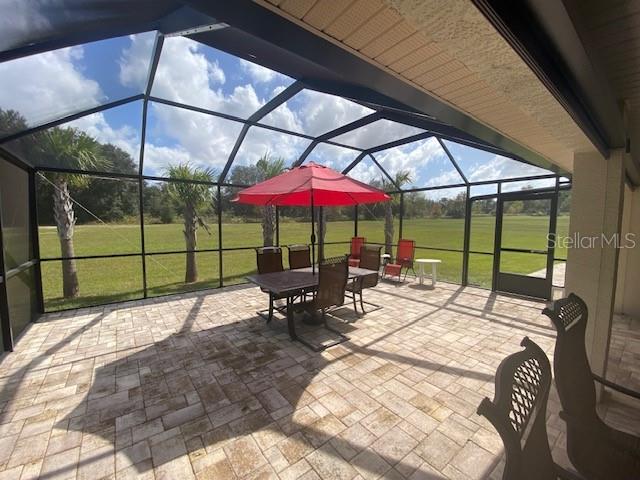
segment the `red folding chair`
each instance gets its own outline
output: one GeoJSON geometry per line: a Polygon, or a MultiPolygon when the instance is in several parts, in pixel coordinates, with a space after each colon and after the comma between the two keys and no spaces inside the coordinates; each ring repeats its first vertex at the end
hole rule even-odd
{"type": "Polygon", "coordinates": [[[366,238],[362,237],[352,237],[351,242],[351,250],[350,255],[348,261],[349,266],[358,267],[360,263],[360,253],[362,246],[366,243],[366,238]]]}
{"type": "Polygon", "coordinates": [[[397,276],[400,282],[401,275],[403,267],[405,270],[403,281],[405,280],[409,269],[412,270],[415,276],[415,271],[413,266],[415,254],[415,241],[402,239],[399,240],[395,259],[384,266],[383,277],[387,275],[393,276],[397,276]]]}

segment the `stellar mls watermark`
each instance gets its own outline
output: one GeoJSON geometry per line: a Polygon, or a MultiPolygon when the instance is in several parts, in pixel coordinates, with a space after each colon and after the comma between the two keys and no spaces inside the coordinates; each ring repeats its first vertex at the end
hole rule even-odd
{"type": "Polygon", "coordinates": [[[577,248],[590,249],[608,247],[623,249],[635,248],[637,244],[635,233],[617,234],[607,235],[603,233],[598,235],[583,235],[578,232],[568,236],[548,234],[547,239],[549,243],[549,247],[556,248],[568,248],[566,249],[577,248]]]}

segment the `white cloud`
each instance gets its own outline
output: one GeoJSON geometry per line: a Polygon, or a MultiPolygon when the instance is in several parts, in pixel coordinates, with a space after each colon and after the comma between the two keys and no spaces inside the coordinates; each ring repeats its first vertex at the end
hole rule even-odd
{"type": "Polygon", "coordinates": [[[291,100],[282,105],[261,120],[262,123],[312,135],[317,136],[351,122],[373,112],[373,110],[350,101],[343,98],[310,90],[303,90],[291,100]]]}
{"type": "Polygon", "coordinates": [[[145,146],[144,165],[144,169],[147,174],[158,175],[162,175],[165,169],[169,164],[190,163],[192,158],[189,152],[180,147],[174,147],[158,146],[148,143],[145,146]]]}
{"type": "Polygon", "coordinates": [[[319,143],[308,156],[307,161],[313,161],[319,164],[324,165],[337,171],[341,171],[345,168],[355,159],[359,152],[354,150],[329,144],[319,143]]]}
{"type": "Polygon", "coordinates": [[[274,80],[279,77],[285,77],[278,72],[269,69],[260,65],[247,61],[243,59],[240,59],[240,65],[243,70],[247,73],[254,82],[259,83],[268,83],[274,80]]]}
{"type": "Polygon", "coordinates": [[[108,143],[117,146],[129,154],[137,164],[139,157],[140,140],[138,130],[132,126],[128,125],[124,125],[116,130],[108,124],[102,112],[86,116],[69,123],[69,126],[75,127],[91,136],[101,143],[108,143]]]}
{"type": "Polygon", "coordinates": [[[106,97],[96,81],[86,77],[80,68],[76,67],[76,63],[81,63],[84,53],[82,47],[72,47],[30,56],[0,64],[0,108],[16,110],[22,114],[30,125],[40,124],[53,119],[57,119],[67,114],[90,108],[106,101],[106,97]]]}
{"type": "Polygon", "coordinates": [[[312,135],[319,135],[344,125],[373,112],[371,109],[339,97],[309,90],[304,90],[301,94],[301,99],[303,103],[300,109],[297,113],[301,123],[305,124],[305,133],[312,135]]]}
{"type": "MultiPolygon", "coordinates": [[[[150,113],[156,122],[155,131],[150,132],[153,136],[164,137],[177,142],[180,146],[175,148],[175,158],[170,158],[168,150],[164,150],[164,155],[158,158],[169,162],[160,166],[162,171],[169,163],[174,164],[186,160],[182,152],[188,152],[187,160],[194,165],[201,167],[212,167],[220,171],[225,164],[242,127],[240,123],[230,121],[209,115],[194,112],[184,109],[172,107],[161,104],[152,104],[150,113]]],[[[154,166],[159,166],[158,160],[146,163],[146,146],[145,149],[145,173],[160,173],[162,172],[149,170],[154,166]]]]}
{"type": "Polygon", "coordinates": [[[143,34],[131,35],[128,37],[131,42],[130,46],[123,50],[118,62],[120,67],[119,76],[120,83],[125,86],[133,88],[142,93],[146,88],[151,57],[155,40],[155,32],[148,32],[143,34]]]}
{"type": "Polygon", "coordinates": [[[286,165],[289,166],[298,158],[311,141],[300,137],[284,134],[266,129],[255,127],[250,128],[234,161],[234,165],[248,165],[255,164],[261,156],[268,152],[273,157],[280,157],[284,159],[286,165]]]}
{"type": "Polygon", "coordinates": [[[165,40],[161,58],[155,78],[152,92],[154,96],[233,115],[244,118],[248,117],[264,104],[263,100],[259,99],[252,84],[236,85],[230,94],[225,94],[222,87],[227,83],[226,74],[216,61],[209,61],[201,50],[200,44],[191,40],[181,37],[173,37],[165,40]]]}
{"type": "Polygon", "coordinates": [[[370,183],[374,181],[385,177],[380,169],[376,165],[369,161],[364,159],[356,165],[348,174],[349,176],[365,183],[370,183]]]}
{"type": "Polygon", "coordinates": [[[458,171],[451,169],[453,170],[446,171],[434,177],[428,178],[424,184],[424,186],[438,186],[459,184],[464,183],[464,181],[457,172],[458,171]]]}
{"type": "Polygon", "coordinates": [[[470,181],[476,181],[506,178],[510,178],[533,175],[542,175],[548,172],[540,168],[498,155],[493,155],[489,161],[473,165],[470,170],[467,176],[470,181]]]}
{"type": "MultiPolygon", "coordinates": [[[[155,96],[245,118],[255,112],[265,102],[259,98],[252,84],[237,85],[226,94],[224,88],[228,79],[217,61],[210,61],[202,51],[203,47],[198,43],[182,37],[173,37],[165,40],[161,58],[155,78],[152,92],[155,96]]],[[[156,146],[147,142],[145,149],[145,173],[159,174],[168,164],[186,161],[201,167],[212,167],[220,171],[226,163],[230,152],[240,132],[241,124],[216,117],[160,104],[153,104],[150,111],[157,129],[151,133],[159,139],[164,138],[176,143],[178,147],[156,146]]],[[[248,152],[248,158],[257,160],[265,147],[263,141],[254,152],[248,152]]],[[[134,79],[126,73],[130,65],[124,61],[121,65],[121,80],[134,79]]],[[[135,63],[134,51],[144,51],[143,47],[135,49],[131,46],[129,56],[123,54],[123,58],[135,63]]]]}
{"type": "Polygon", "coordinates": [[[339,136],[334,139],[337,142],[342,143],[360,148],[370,148],[424,132],[423,130],[404,124],[382,119],[339,136]]]}
{"type": "Polygon", "coordinates": [[[432,137],[426,140],[413,143],[399,147],[396,147],[377,153],[375,158],[392,177],[399,171],[409,171],[413,185],[428,185],[436,185],[430,182],[431,178],[425,178],[425,175],[428,170],[428,165],[439,159],[445,159],[446,155],[435,138],[432,137]]]}

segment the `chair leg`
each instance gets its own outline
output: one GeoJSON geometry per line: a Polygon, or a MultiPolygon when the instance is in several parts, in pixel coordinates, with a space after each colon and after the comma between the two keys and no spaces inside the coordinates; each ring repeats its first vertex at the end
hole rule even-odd
{"type": "Polygon", "coordinates": [[[362,288],[359,293],[361,309],[363,314],[365,313],[365,311],[363,303],[363,299],[362,288]]]}
{"type": "Polygon", "coordinates": [[[355,289],[352,293],[353,306],[356,313],[358,313],[358,311],[356,301],[356,294],[355,289]]]}
{"type": "Polygon", "coordinates": [[[267,323],[271,322],[273,318],[274,303],[274,299],[273,295],[270,294],[269,297],[269,311],[268,316],[267,323]]]}

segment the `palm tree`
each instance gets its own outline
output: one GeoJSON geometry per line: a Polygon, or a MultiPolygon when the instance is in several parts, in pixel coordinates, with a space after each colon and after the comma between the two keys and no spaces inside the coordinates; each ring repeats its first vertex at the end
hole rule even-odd
{"type": "Polygon", "coordinates": [[[191,183],[187,181],[206,182],[214,182],[214,173],[212,169],[203,169],[191,166],[188,162],[176,165],[170,165],[166,171],[167,177],[181,181],[170,182],[167,187],[167,192],[170,198],[181,208],[183,215],[184,236],[186,245],[186,264],[185,283],[197,282],[198,276],[195,251],[197,247],[197,230],[200,225],[210,235],[210,230],[198,212],[213,204],[214,199],[210,185],[203,183],[191,183]]]}
{"type": "MultiPolygon", "coordinates": [[[[283,158],[279,157],[275,158],[271,158],[270,153],[266,152],[257,162],[256,167],[258,175],[257,182],[263,181],[278,175],[285,171],[285,162],[283,158]]],[[[274,246],[274,239],[276,218],[274,206],[269,205],[264,207],[263,214],[262,224],[263,242],[263,246],[274,246]]]]}
{"type": "MultiPolygon", "coordinates": [[[[385,225],[384,229],[385,239],[385,253],[391,254],[394,235],[393,212],[393,208],[398,206],[399,202],[399,197],[397,196],[390,201],[385,203],[385,225]]],[[[399,170],[396,174],[392,182],[385,178],[381,179],[382,189],[386,191],[399,188],[408,183],[411,182],[411,175],[409,171],[405,170],[399,170]]]]}
{"type": "MultiPolygon", "coordinates": [[[[73,201],[69,191],[70,187],[76,189],[86,188],[91,183],[88,176],[74,174],[48,173],[48,178],[53,184],[53,203],[54,217],[61,248],[63,280],[63,298],[76,298],[79,293],[79,287],[73,242],[74,230],[77,219],[75,214],[73,201]]],[[[102,156],[99,143],[88,135],[74,128],[60,128],[55,127],[42,135],[41,154],[47,157],[48,165],[54,167],[81,170],[103,170],[111,163],[102,156]]]]}

